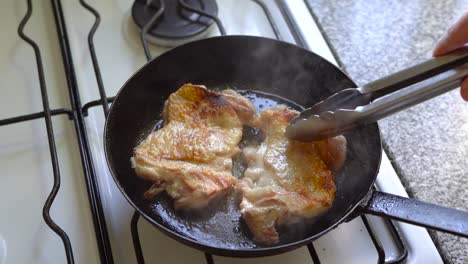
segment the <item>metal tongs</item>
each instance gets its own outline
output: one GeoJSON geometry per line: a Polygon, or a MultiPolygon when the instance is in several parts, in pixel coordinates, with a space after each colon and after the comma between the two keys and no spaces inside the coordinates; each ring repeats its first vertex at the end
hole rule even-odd
{"type": "Polygon", "coordinates": [[[468,47],[465,47],[442,57],[433,58],[422,63],[369,83],[359,88],[348,88],[334,94],[300,113],[296,118],[292,120],[286,130],[285,136],[290,139],[302,141],[316,141],[339,135],[363,125],[369,124],[395,113],[451,90],[459,86],[462,79],[468,75],[468,47]]]}

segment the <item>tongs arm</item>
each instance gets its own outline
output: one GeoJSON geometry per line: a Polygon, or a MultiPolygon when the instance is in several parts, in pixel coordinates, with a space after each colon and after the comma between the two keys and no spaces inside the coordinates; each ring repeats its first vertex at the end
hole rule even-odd
{"type": "Polygon", "coordinates": [[[415,105],[456,88],[459,87],[461,79],[468,76],[468,67],[464,66],[459,66],[458,68],[450,70],[422,82],[416,84],[406,89],[402,89],[374,101],[367,105],[358,107],[353,111],[356,111],[355,117],[357,124],[369,124],[395,113],[415,105]]]}
{"type": "Polygon", "coordinates": [[[350,88],[337,93],[307,109],[294,119],[286,129],[286,136],[291,139],[303,141],[311,141],[320,140],[341,134],[358,126],[374,122],[389,115],[407,108],[458,87],[462,78],[468,76],[468,47],[465,47],[442,57],[433,58],[414,66],[369,83],[359,88],[350,88]]]}
{"type": "Polygon", "coordinates": [[[449,54],[439,57],[429,59],[421,63],[397,72],[377,80],[371,82],[362,86],[359,89],[362,94],[372,94],[370,100],[372,101],[378,98],[427,79],[449,70],[468,63],[468,47],[464,47],[449,54]]]}

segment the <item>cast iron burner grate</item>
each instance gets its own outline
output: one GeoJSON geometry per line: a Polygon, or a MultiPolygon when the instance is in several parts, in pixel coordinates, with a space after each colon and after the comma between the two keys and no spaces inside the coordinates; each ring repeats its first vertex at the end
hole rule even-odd
{"type": "Polygon", "coordinates": [[[141,31],[149,22],[156,13],[161,12],[161,14],[148,31],[145,39],[154,44],[167,47],[173,47],[204,38],[211,32],[212,26],[214,21],[213,17],[217,17],[218,8],[215,0],[183,0],[185,1],[172,0],[158,1],[136,0],[132,7],[132,16],[135,23],[141,31]],[[191,7],[198,11],[191,10],[191,7]],[[199,11],[203,11],[202,15],[199,11]]]}

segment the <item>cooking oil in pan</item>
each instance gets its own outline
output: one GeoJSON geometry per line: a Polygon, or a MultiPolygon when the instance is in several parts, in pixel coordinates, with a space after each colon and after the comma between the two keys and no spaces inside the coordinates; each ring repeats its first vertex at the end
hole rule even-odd
{"type": "MultiPolygon", "coordinates": [[[[233,249],[246,248],[262,248],[252,240],[247,227],[243,221],[240,211],[239,206],[241,199],[240,195],[234,189],[224,197],[211,202],[210,206],[200,211],[195,212],[179,211],[176,212],[173,208],[171,199],[165,194],[160,195],[149,205],[154,214],[153,218],[159,218],[164,225],[171,230],[195,240],[199,241],[214,247],[233,248],[233,249]]],[[[274,106],[282,105],[301,111],[302,107],[286,99],[270,94],[262,92],[242,90],[236,90],[242,95],[249,99],[256,108],[257,114],[274,106]]],[[[241,149],[249,145],[260,145],[264,138],[259,129],[251,127],[244,127],[243,133],[243,137],[239,145],[241,149]]],[[[233,158],[233,176],[240,179],[242,178],[247,165],[240,154],[233,158]]],[[[292,235],[284,234],[285,240],[279,241],[282,243],[299,239],[296,234],[292,235]]],[[[155,129],[161,128],[162,123],[158,123],[155,129]]]]}

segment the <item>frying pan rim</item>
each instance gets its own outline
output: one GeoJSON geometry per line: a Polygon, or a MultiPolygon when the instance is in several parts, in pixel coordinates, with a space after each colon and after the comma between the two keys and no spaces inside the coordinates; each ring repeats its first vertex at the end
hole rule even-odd
{"type": "MultiPolygon", "coordinates": [[[[371,185],[362,198],[352,206],[348,208],[343,217],[320,232],[306,238],[292,242],[275,246],[256,248],[230,248],[216,247],[198,240],[193,239],[185,235],[180,234],[166,227],[150,217],[137,206],[127,194],[116,176],[118,174],[111,163],[109,158],[110,154],[109,145],[107,140],[108,136],[110,117],[122,91],[127,87],[129,82],[144,69],[155,63],[158,60],[175,52],[180,48],[197,44],[203,42],[216,41],[220,39],[257,39],[275,42],[311,53],[319,57],[323,60],[332,65],[344,75],[357,87],[355,83],[344,71],[321,56],[312,51],[284,41],[264,37],[243,35],[230,35],[228,36],[216,36],[187,43],[165,52],[149,61],[144,64],[129,77],[115,95],[114,100],[109,109],[108,115],[106,116],[103,134],[104,150],[106,162],[113,179],[120,191],[133,208],[151,224],[167,235],[182,243],[215,255],[235,257],[258,257],[275,255],[290,251],[313,241],[329,232],[345,221],[368,196],[371,192],[381,165],[382,151],[379,151],[378,160],[371,185]]],[[[382,143],[380,129],[377,123],[367,124],[366,127],[374,127],[379,140],[379,148],[382,149],[382,143]]]]}

